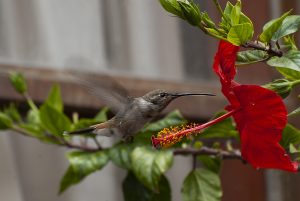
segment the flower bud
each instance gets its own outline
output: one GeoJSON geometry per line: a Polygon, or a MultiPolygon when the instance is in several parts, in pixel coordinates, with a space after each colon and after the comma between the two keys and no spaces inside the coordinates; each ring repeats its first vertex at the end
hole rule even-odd
{"type": "Polygon", "coordinates": [[[184,0],[160,0],[160,2],[164,9],[169,12],[187,21],[192,25],[194,26],[198,26],[200,23],[201,19],[201,15],[199,7],[194,3],[192,1],[184,0]]]}

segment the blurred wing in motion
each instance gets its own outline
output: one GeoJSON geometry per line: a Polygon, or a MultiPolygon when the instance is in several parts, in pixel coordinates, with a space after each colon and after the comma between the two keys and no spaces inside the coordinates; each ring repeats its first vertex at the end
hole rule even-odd
{"type": "Polygon", "coordinates": [[[129,95],[126,89],[119,84],[112,78],[109,76],[95,76],[95,75],[76,72],[71,72],[70,75],[72,80],[73,80],[77,83],[82,86],[86,89],[92,94],[99,98],[102,102],[110,108],[112,112],[116,114],[116,113],[122,109],[133,100],[133,98],[129,96],[129,95]]]}

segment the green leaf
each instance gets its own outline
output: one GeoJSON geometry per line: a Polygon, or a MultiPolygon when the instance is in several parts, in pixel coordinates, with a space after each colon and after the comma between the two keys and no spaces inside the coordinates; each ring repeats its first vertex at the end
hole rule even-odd
{"type": "Polygon", "coordinates": [[[291,116],[299,115],[300,113],[300,107],[298,108],[290,113],[289,115],[288,113],[289,118],[291,116]]]}
{"type": "Polygon", "coordinates": [[[40,109],[39,116],[42,124],[44,128],[54,135],[60,137],[62,136],[64,131],[69,131],[71,127],[71,122],[68,117],[64,114],[58,111],[52,107],[47,104],[43,104],[40,109]]]}
{"type": "Polygon", "coordinates": [[[0,112],[0,129],[8,129],[12,127],[12,123],[13,123],[11,119],[10,119],[8,115],[2,112],[0,112]]]}
{"type": "Polygon", "coordinates": [[[283,98],[286,98],[290,93],[292,89],[293,85],[293,83],[285,79],[278,79],[265,85],[263,85],[263,87],[274,91],[275,92],[283,98]]]}
{"type": "Polygon", "coordinates": [[[177,110],[170,112],[167,116],[162,119],[155,122],[151,123],[147,125],[135,136],[134,141],[136,143],[140,144],[151,145],[151,136],[154,134],[167,127],[175,126],[185,124],[187,121],[182,117],[181,113],[177,110]]]}
{"type": "Polygon", "coordinates": [[[76,123],[75,122],[72,126],[71,131],[77,130],[89,127],[89,126],[99,123],[99,122],[94,119],[84,118],[79,119],[76,123]]]}
{"type": "Polygon", "coordinates": [[[294,36],[289,35],[284,37],[283,38],[283,45],[280,47],[285,48],[288,50],[298,50],[294,36]]]}
{"type": "Polygon", "coordinates": [[[182,191],[183,200],[186,201],[220,201],[222,196],[221,184],[220,180],[219,175],[211,171],[204,169],[197,169],[192,171],[191,171],[187,177],[185,179],[183,184],[182,191]]]}
{"type": "Polygon", "coordinates": [[[132,170],[137,178],[147,187],[153,191],[157,190],[159,186],[159,184],[162,174],[166,172],[172,165],[173,159],[173,155],[172,151],[160,151],[147,147],[137,147],[132,151],[131,156],[132,166],[132,170]]]}
{"type": "Polygon", "coordinates": [[[248,17],[243,13],[241,13],[240,19],[239,23],[241,24],[246,23],[252,24],[251,25],[254,31],[253,24],[250,18],[248,17]]]}
{"type": "Polygon", "coordinates": [[[21,116],[18,111],[15,104],[11,103],[10,104],[9,106],[4,108],[3,112],[11,119],[14,121],[19,122],[21,121],[21,116]]]}
{"type": "Polygon", "coordinates": [[[51,90],[46,101],[45,100],[46,104],[47,104],[55,109],[60,112],[64,111],[63,110],[63,102],[61,97],[61,93],[59,85],[55,84],[51,89],[51,90]]]}
{"type": "Polygon", "coordinates": [[[230,29],[227,36],[227,40],[231,43],[235,45],[239,46],[250,40],[252,40],[251,39],[253,35],[254,29],[253,31],[253,26],[249,23],[245,23],[241,24],[233,25],[230,29]]]}
{"type": "Polygon", "coordinates": [[[231,14],[234,7],[229,1],[226,4],[223,14],[224,14],[224,17],[223,15],[219,26],[223,28],[227,31],[229,31],[229,30],[231,26],[231,14]]]}
{"type": "Polygon", "coordinates": [[[221,159],[218,157],[212,156],[200,155],[202,156],[198,156],[197,159],[201,161],[202,165],[207,169],[217,174],[220,172],[221,166],[221,159]]]}
{"type": "Polygon", "coordinates": [[[171,112],[167,115],[167,116],[160,120],[153,123],[148,124],[143,130],[144,131],[151,131],[156,132],[162,130],[162,129],[167,127],[179,125],[184,124],[187,122],[183,117],[179,110],[175,110],[171,112]]]}
{"type": "Polygon", "coordinates": [[[259,39],[263,42],[269,43],[271,40],[274,34],[279,30],[282,25],[283,20],[291,13],[291,10],[285,13],[280,17],[276,19],[274,19],[270,21],[266,24],[265,24],[263,28],[263,32],[260,34],[259,39]]]}
{"type": "Polygon", "coordinates": [[[300,71],[300,51],[290,50],[292,51],[290,51],[281,57],[273,56],[275,57],[270,58],[267,62],[268,65],[276,67],[286,68],[298,71],[299,73],[300,71]]]}
{"type": "Polygon", "coordinates": [[[70,186],[78,183],[82,180],[87,176],[92,173],[103,168],[107,163],[109,161],[109,157],[107,156],[106,152],[102,151],[94,152],[91,153],[87,152],[83,152],[75,151],[77,152],[72,152],[68,154],[68,159],[70,163],[70,165],[62,179],[60,183],[60,189],[59,193],[61,193],[65,191],[70,186]]]}
{"type": "Polygon", "coordinates": [[[276,68],[276,70],[280,73],[287,79],[291,81],[293,81],[300,80],[300,71],[293,70],[288,68],[276,68]]]}
{"type": "MultiPolygon", "coordinates": [[[[225,8],[223,13],[224,15],[219,26],[222,28],[228,33],[231,27],[235,25],[248,23],[251,25],[251,29],[254,30],[252,21],[243,13],[241,11],[241,1],[237,1],[236,5],[234,6],[228,1],[225,8]]],[[[252,34],[253,36],[253,33],[252,34]]]]}
{"type": "MultiPolygon", "coordinates": [[[[226,138],[233,137],[239,139],[239,136],[233,123],[233,120],[230,118],[228,118],[222,121],[217,124],[211,126],[206,129],[201,133],[197,136],[200,138],[226,138]]],[[[214,119],[226,113],[223,112],[220,112],[215,115],[214,119]]]]}
{"type": "Polygon", "coordinates": [[[243,65],[248,64],[255,63],[266,60],[268,58],[268,54],[264,51],[260,50],[246,50],[248,51],[244,51],[238,52],[237,56],[236,65],[243,65]]]}
{"type": "Polygon", "coordinates": [[[15,72],[11,72],[10,75],[10,81],[14,88],[18,93],[23,94],[27,91],[27,85],[23,75],[21,73],[15,72]]]}
{"type": "Polygon", "coordinates": [[[96,121],[100,122],[104,122],[108,120],[107,114],[109,110],[109,109],[108,107],[104,107],[101,109],[102,110],[98,112],[94,118],[96,121]]]}
{"type": "Polygon", "coordinates": [[[238,0],[236,4],[232,9],[230,15],[231,25],[233,26],[239,24],[241,13],[241,2],[239,1],[238,0]]]}
{"type": "Polygon", "coordinates": [[[300,26],[300,16],[298,15],[290,15],[292,16],[288,16],[283,20],[282,24],[278,30],[276,31],[272,37],[272,40],[275,41],[276,41],[283,37],[293,33],[297,32],[300,26]]]}
{"type": "Polygon", "coordinates": [[[109,156],[112,162],[116,165],[122,168],[130,170],[131,168],[131,160],[130,155],[133,149],[129,144],[118,144],[109,149],[109,156]]]}
{"type": "Polygon", "coordinates": [[[300,131],[296,128],[290,124],[287,124],[287,125],[284,130],[282,134],[282,138],[280,142],[281,145],[285,148],[289,148],[289,145],[292,144],[296,144],[300,143],[300,131]]]}
{"type": "Polygon", "coordinates": [[[135,176],[135,175],[130,172],[129,171],[122,185],[124,198],[125,201],[171,201],[171,189],[169,183],[167,179],[163,174],[161,178],[161,179],[159,183],[159,190],[158,192],[154,192],[145,187],[142,183],[139,182],[135,176]]]}
{"type": "Polygon", "coordinates": [[[299,149],[298,151],[297,148],[292,144],[290,144],[289,147],[289,151],[291,154],[295,153],[299,153],[299,149]]]}
{"type": "Polygon", "coordinates": [[[19,125],[19,127],[27,132],[28,134],[29,135],[45,143],[57,144],[61,144],[60,142],[49,135],[47,135],[43,129],[38,125],[34,124],[27,124],[23,123],[19,125]]]}

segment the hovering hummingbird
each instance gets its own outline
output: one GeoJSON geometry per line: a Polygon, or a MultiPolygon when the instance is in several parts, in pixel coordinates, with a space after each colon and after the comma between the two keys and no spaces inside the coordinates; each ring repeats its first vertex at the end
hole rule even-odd
{"type": "Polygon", "coordinates": [[[105,122],[93,125],[87,128],[69,132],[65,132],[65,134],[74,135],[89,133],[104,136],[120,136],[124,141],[128,141],[132,139],[133,135],[137,133],[147,123],[159,115],[160,113],[170,102],[179,97],[186,96],[215,96],[214,94],[206,93],[179,93],[169,92],[161,89],[153,90],[142,96],[136,98],[129,96],[127,90],[117,83],[112,80],[108,82],[100,81],[101,85],[96,87],[95,84],[100,80],[94,80],[94,82],[89,82],[86,80],[91,80],[90,76],[85,79],[80,75],[81,78],[75,77],[77,81],[80,81],[87,89],[106,103],[115,114],[115,116],[105,122]]]}

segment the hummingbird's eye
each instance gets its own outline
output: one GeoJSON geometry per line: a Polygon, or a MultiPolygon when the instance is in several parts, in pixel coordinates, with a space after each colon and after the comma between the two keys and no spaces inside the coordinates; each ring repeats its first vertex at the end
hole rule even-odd
{"type": "Polygon", "coordinates": [[[159,96],[161,97],[165,97],[167,94],[163,92],[164,93],[160,93],[159,96]]]}

